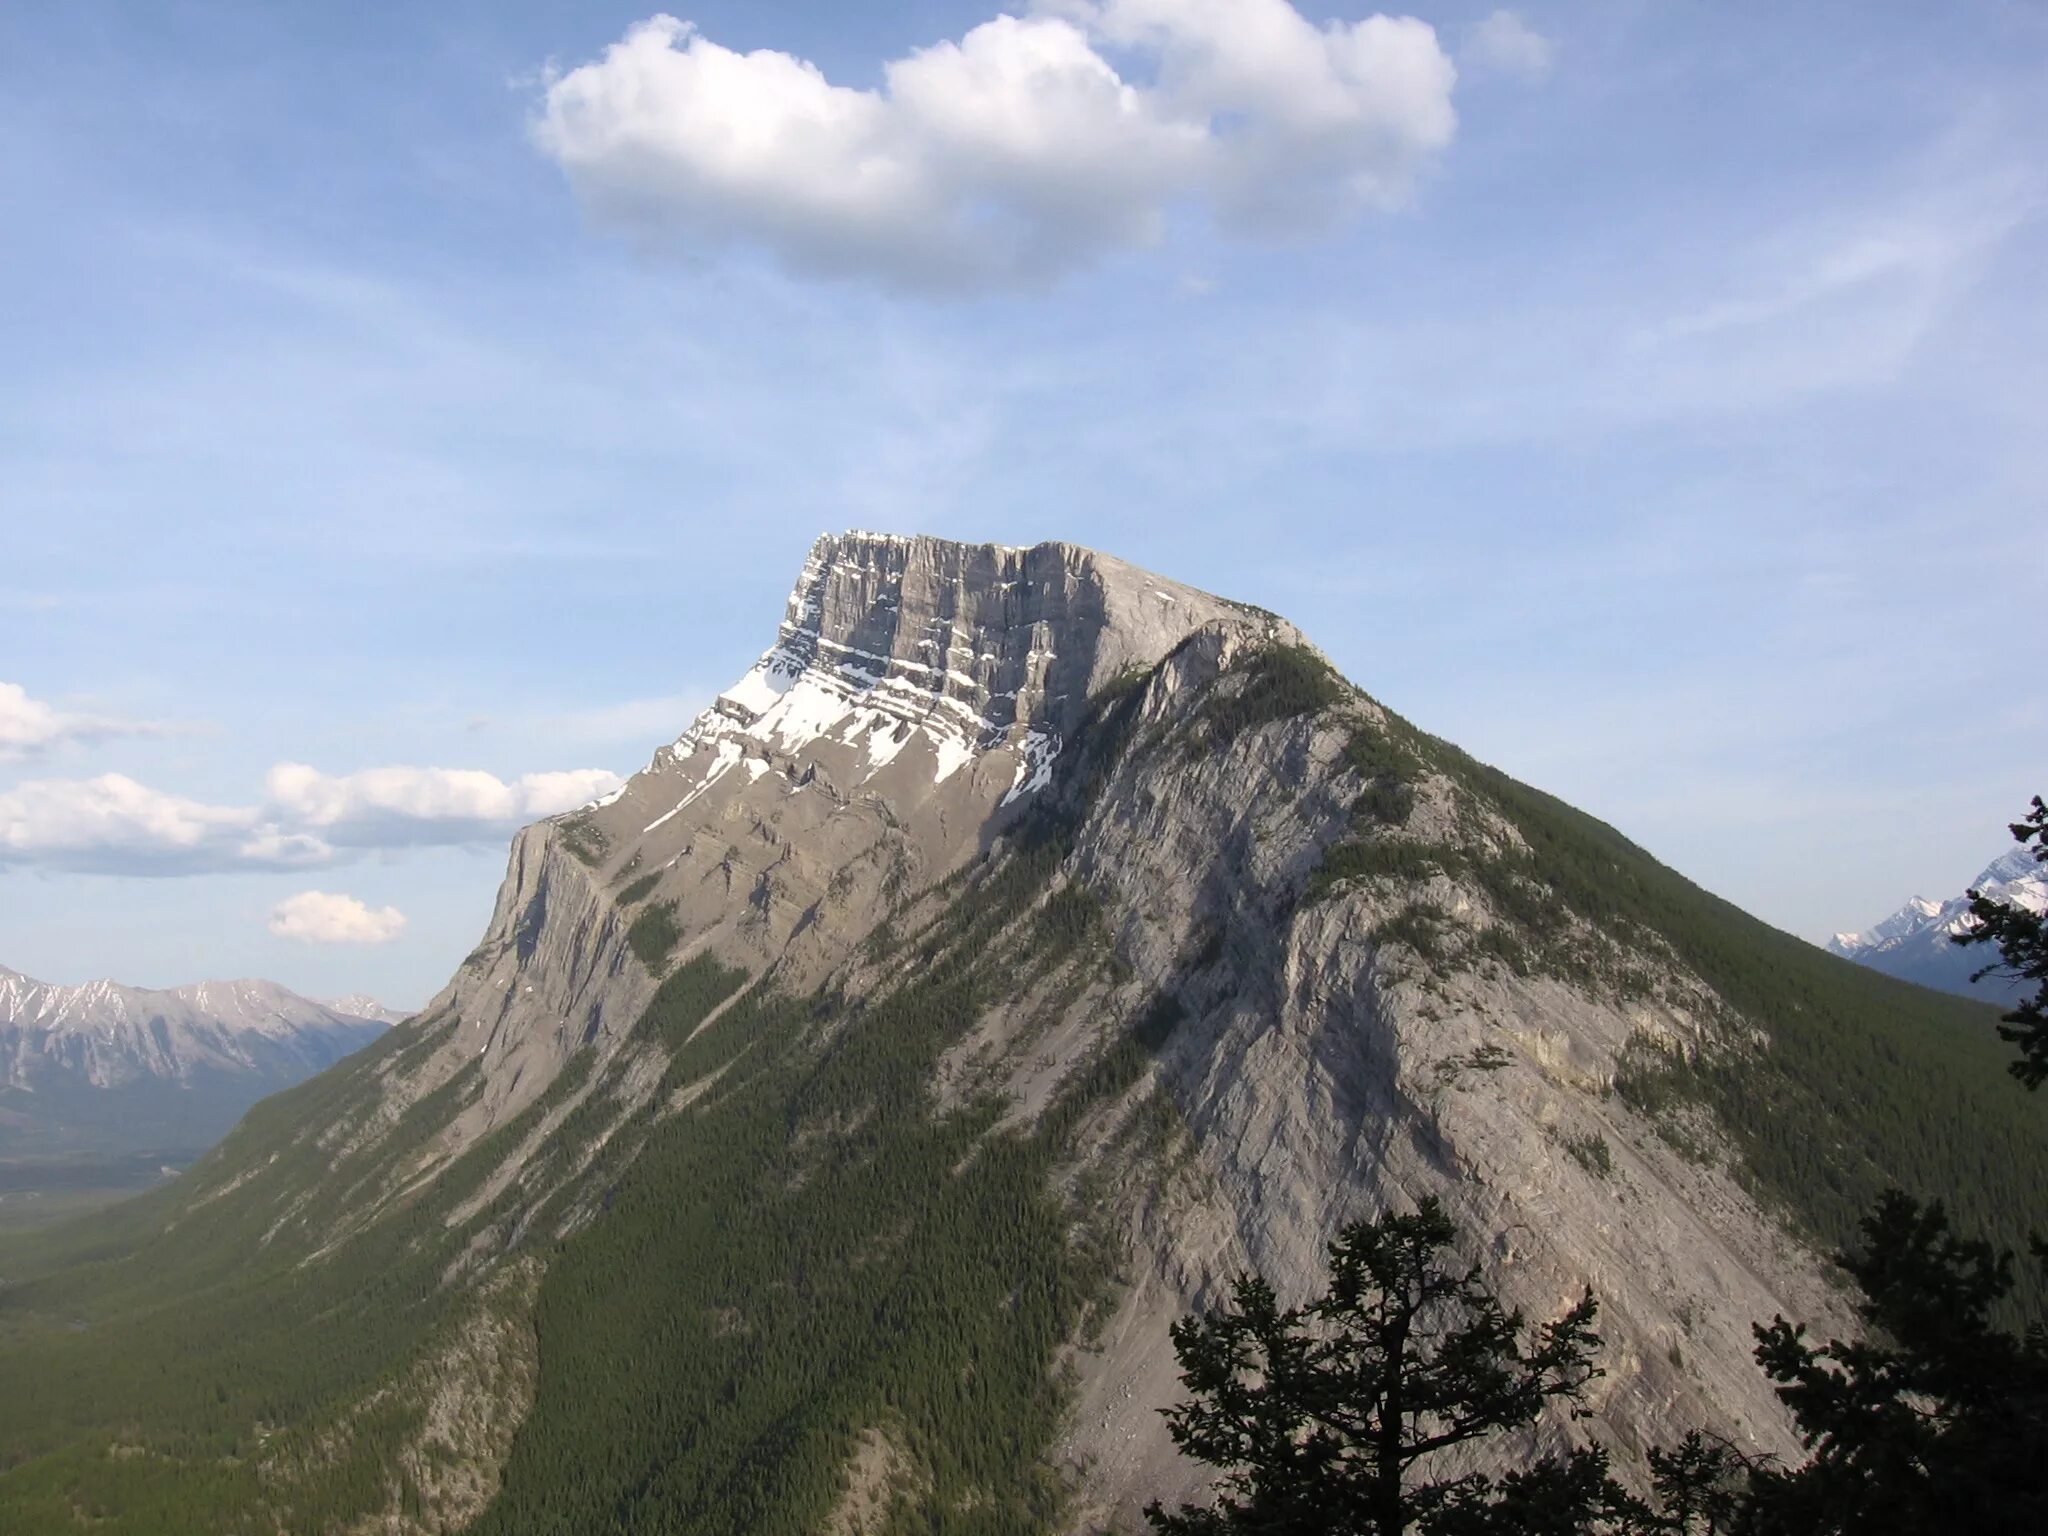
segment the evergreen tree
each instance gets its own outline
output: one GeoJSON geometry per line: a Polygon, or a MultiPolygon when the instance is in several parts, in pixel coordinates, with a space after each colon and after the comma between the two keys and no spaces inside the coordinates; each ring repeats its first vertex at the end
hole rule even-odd
{"type": "Polygon", "coordinates": [[[1975,1536],[2033,1536],[2048,1529],[2048,1334],[2037,1320],[2023,1338],[1993,1327],[1990,1310],[2013,1289],[2012,1255],[1953,1235],[1941,1204],[1923,1206],[1894,1190],[1864,1222],[1864,1249],[1842,1260],[1863,1291],[1864,1339],[1815,1345],[1782,1317],[1758,1331],[1758,1359],[1796,1418],[1812,1456],[1792,1471],[1758,1470],[1744,1529],[1762,1536],[1901,1536],[1966,1531],[1975,1536]]]}
{"type": "MultiPolygon", "coordinates": [[[[1961,945],[1997,944],[2002,960],[1976,972],[1977,979],[1998,972],[2036,985],[2036,991],[2005,1016],[1999,1033],[2020,1047],[2021,1057],[2010,1069],[2031,1089],[2048,1080],[2048,913],[2037,914],[2017,904],[1999,902],[1974,889],[1969,893],[1976,926],[1954,938],[1961,945]]],[[[2048,805],[2037,795],[2027,818],[2010,826],[2013,838],[2024,847],[2032,842],[2035,861],[2048,866],[2048,805]]]]}
{"type": "MultiPolygon", "coordinates": [[[[1862,1223],[1863,1249],[1841,1259],[1863,1292],[1864,1339],[1816,1345],[1782,1316],[1758,1330],[1757,1358],[1792,1411],[1812,1454],[1798,1469],[1756,1471],[1740,1529],[1762,1536],[1855,1533],[1861,1536],[1903,1536],[1959,1530],[1990,1536],[2048,1531],[2048,1321],[2036,1318],[2021,1337],[1993,1326],[1992,1312],[2014,1289],[2013,1255],[1954,1235],[1942,1203],[1922,1205],[1894,1189],[1862,1223]]],[[[1974,926],[1957,944],[1997,944],[2002,960],[1976,974],[2001,972],[2039,985],[2006,1019],[1999,1032],[2021,1050],[2010,1070],[2032,1090],[2048,1080],[2048,916],[1971,891],[1974,926]]],[[[2048,865],[2048,805],[2036,795],[2029,815],[2009,830],[2048,865]]],[[[2048,1245],[2034,1238],[2035,1258],[2048,1266],[2048,1245]]]]}
{"type": "Polygon", "coordinates": [[[1302,1307],[1282,1309],[1263,1278],[1238,1279],[1228,1308],[1176,1323],[1172,1336],[1192,1401],[1167,1411],[1173,1439],[1190,1456],[1226,1470],[1217,1504],[1169,1513],[1155,1503],[1146,1511],[1154,1529],[1168,1535],[1395,1536],[1410,1529],[1446,1532],[1578,1530],[1623,1499],[1598,1452],[1581,1453],[1493,1483],[1480,1474],[1432,1478],[1432,1466],[1450,1448],[1532,1424],[1547,1402],[1576,1403],[1597,1372],[1592,1293],[1527,1340],[1522,1314],[1509,1311],[1449,1252],[1455,1229],[1435,1200],[1425,1200],[1416,1212],[1347,1226],[1330,1248],[1331,1280],[1325,1296],[1302,1307]],[[1527,1523],[1493,1523],[1512,1507],[1527,1523]]]}

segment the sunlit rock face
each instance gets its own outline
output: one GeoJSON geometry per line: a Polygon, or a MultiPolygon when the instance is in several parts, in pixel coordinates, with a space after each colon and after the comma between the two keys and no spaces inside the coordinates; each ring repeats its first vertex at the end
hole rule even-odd
{"type": "MultiPolygon", "coordinates": [[[[1704,1425],[1759,1453],[1797,1454],[1782,1408],[1750,1360],[1752,1322],[1781,1312],[1835,1328],[1848,1320],[1817,1256],[1747,1194],[1710,1126],[1693,1126],[1689,1158],[1613,1091],[1628,1052],[1762,1038],[1654,933],[1563,913],[1547,930],[1588,964],[1509,963],[1538,939],[1494,872],[1544,858],[1445,744],[1414,737],[1402,809],[1383,824],[1359,820],[1374,774],[1357,741],[1398,723],[1324,666],[1286,622],[1067,545],[1014,548],[851,533],[817,542],[763,657],[613,796],[521,832],[484,941],[366,1082],[364,1105],[314,1133],[340,1166],[371,1160],[410,1108],[445,1086],[453,1107],[350,1219],[425,1189],[467,1149],[489,1147],[493,1166],[454,1221],[510,1198],[520,1211],[451,1262],[450,1275],[476,1273],[600,1218],[606,1195],[585,1183],[608,1144],[700,1108],[746,1074],[754,1042],[724,1038],[715,1008],[679,1043],[641,1025],[661,979],[700,953],[742,970],[756,988],[814,1002],[822,1041],[944,951],[948,907],[1010,867],[1030,826],[1057,825],[1034,893],[974,959],[984,972],[931,1077],[931,1112],[999,1101],[1008,1126],[1027,1127],[1166,998],[1181,1021],[1134,1079],[1077,1121],[1059,1187],[1117,1260],[1116,1302],[1094,1342],[1068,1357],[1072,1429],[1046,1453],[1073,1490],[1076,1529],[1135,1524],[1147,1499],[1196,1494],[1206,1474],[1175,1453],[1158,1410],[1180,1393],[1169,1326],[1255,1267],[1298,1296],[1321,1274],[1325,1244],[1346,1220],[1435,1198],[1454,1214],[1490,1284],[1532,1317],[1551,1317],[1590,1285],[1600,1293],[1607,1373],[1592,1391],[1616,1465],[1639,1480],[1644,1449],[1704,1425]],[[1088,959],[1044,961],[1040,919],[1062,893],[1091,912],[1088,959]],[[1369,877],[1315,886],[1335,847],[1362,838],[1416,856],[1369,877]],[[694,1049],[725,1064],[664,1091],[673,1055],[694,1049]],[[887,919],[893,942],[863,944],[887,919]]],[[[1535,1432],[1552,1445],[1592,1432],[1560,1413],[1535,1432]]]]}
{"type": "Polygon", "coordinates": [[[460,1026],[421,1082],[430,1085],[478,1056],[490,1087],[465,1119],[461,1141],[534,1099],[578,1044],[623,1034],[651,994],[651,981],[626,936],[636,915],[662,907],[683,935],[679,958],[703,948],[796,989],[817,983],[883,916],[892,897],[931,882],[975,853],[1046,786],[1092,695],[1118,676],[1156,663],[1198,630],[1249,642],[1301,639],[1292,626],[1264,612],[1165,579],[1093,550],[1054,542],[1023,548],[858,532],[819,538],[802,565],[772,647],[642,771],[604,801],[520,833],[490,928],[471,961],[428,1010],[460,1026]]]}

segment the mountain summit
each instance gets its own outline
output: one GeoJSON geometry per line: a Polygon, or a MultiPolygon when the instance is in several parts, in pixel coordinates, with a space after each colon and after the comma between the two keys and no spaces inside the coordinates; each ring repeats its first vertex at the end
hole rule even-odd
{"type": "MultiPolygon", "coordinates": [[[[1916,896],[1867,931],[1836,933],[1826,947],[1831,952],[1901,979],[2006,1005],[2016,1002],[2024,989],[2017,980],[1996,975],[1973,978],[1997,957],[1985,949],[1960,947],[1952,941],[1975,926],[1967,893],[1938,901],[1916,896]]],[[[2013,848],[1992,862],[1967,888],[1995,900],[2037,913],[2048,912],[2048,872],[2025,848],[2013,848]]]]}
{"type": "Polygon", "coordinates": [[[184,1179],[13,1260],[0,1305],[0,1370],[44,1384],[33,1403],[0,1403],[0,1524],[68,1530],[84,1506],[110,1531],[146,1531],[169,1508],[195,1529],[571,1530],[1080,1532],[1133,1527],[1146,1500],[1199,1493],[1204,1472],[1177,1456],[1158,1411],[1181,1396],[1169,1328],[1254,1268],[1295,1298],[1321,1281],[1325,1243],[1347,1220],[1435,1197],[1492,1289],[1539,1318],[1594,1288],[1606,1347],[1591,1421],[1545,1420],[1543,1443],[1597,1435],[1637,1480],[1648,1448],[1704,1426],[1755,1452],[1797,1455],[1792,1427],[1751,1358],[1751,1324],[1782,1313],[1840,1332],[1847,1307],[1822,1258],[1886,1186],[1945,1194],[1960,1226],[2014,1246],[2044,1213],[2048,1149],[1981,1006],[1898,984],[1773,930],[1686,882],[1609,828],[1411,726],[1344,679],[1286,621],[1063,543],[1020,548],[852,533],[814,545],[762,660],[612,797],[521,831],[481,943],[427,1008],[333,1070],[265,1104],[184,1179]]]}

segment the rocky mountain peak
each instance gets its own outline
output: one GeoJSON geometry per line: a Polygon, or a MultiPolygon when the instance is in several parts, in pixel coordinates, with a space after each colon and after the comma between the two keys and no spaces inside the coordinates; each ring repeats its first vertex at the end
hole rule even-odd
{"type": "MultiPolygon", "coordinates": [[[[1282,622],[1068,545],[1014,548],[847,534],[812,549],[770,650],[615,797],[522,831],[485,937],[429,1006],[198,1169],[129,1272],[183,1272],[211,1331],[222,1252],[268,1250],[242,1293],[271,1358],[339,1357],[359,1327],[380,1341],[330,1416],[289,1426],[294,1443],[340,1446],[302,1494],[276,1465],[277,1524],[313,1509],[394,1529],[512,1529],[701,1523],[750,1468],[790,1530],[976,1509],[1007,1529],[1132,1529],[1147,1501],[1199,1495],[1207,1472],[1178,1456],[1159,1411],[1183,1396],[1171,1326],[1256,1269],[1289,1301],[1310,1293],[1343,1222],[1436,1199],[1466,1235],[1460,1250],[1508,1305],[1541,1319],[1596,1291],[1606,1366],[1580,1418],[1553,1414],[1531,1431],[1551,1451],[1594,1437],[1639,1482],[1644,1450],[1701,1426],[1755,1453],[1792,1459],[1801,1448],[1753,1354],[1755,1322],[1780,1314],[1840,1334],[1852,1315],[1822,1256],[1886,1182],[1960,1191],[1973,1226],[2010,1245],[2048,1163],[1977,1009],[1874,979],[1732,910],[1604,826],[1405,722],[1339,676],[1282,622]],[[376,1515],[386,1467],[477,1469],[418,1492],[423,1514],[376,1515]],[[367,1503],[334,1510],[329,1469],[350,1455],[367,1503]],[[901,1502],[823,1508],[836,1479],[901,1502]],[[1796,1120],[1819,1163],[1782,1155],[1778,1129],[1796,1120]],[[809,1363],[830,1356],[834,1391],[820,1399],[809,1363]]],[[[222,1423],[238,1432],[267,1408],[242,1386],[222,1423]]]]}
{"type": "Polygon", "coordinates": [[[221,1137],[256,1100],[316,1073],[381,1035],[387,1023],[302,998],[275,982],[253,979],[201,982],[168,989],[137,987],[106,979],[58,986],[0,967],[0,1155],[112,1154],[147,1147],[194,1153],[221,1137]]]}
{"type": "Polygon", "coordinates": [[[1016,756],[1011,800],[1038,783],[1098,689],[1123,671],[1155,662],[1192,631],[1211,625],[1300,642],[1285,622],[1078,546],[1049,542],[1026,548],[851,531],[819,537],[798,575],[774,646],[654,766],[658,770],[713,745],[721,775],[747,758],[750,746],[790,755],[822,743],[826,755],[861,759],[834,765],[865,780],[900,756],[914,734],[924,739],[932,782],[941,784],[980,753],[1008,747],[1016,756]]]}
{"type": "Polygon", "coordinates": [[[977,745],[992,745],[1017,725],[1062,735],[1072,728],[1091,693],[1125,669],[1156,660],[1193,629],[1212,623],[1243,625],[1256,611],[1155,575],[1093,550],[1053,541],[1026,548],[855,532],[817,540],[793,589],[777,645],[728,697],[743,706],[765,704],[781,683],[807,672],[831,672],[851,688],[920,715],[933,712],[977,745]]]}
{"type": "Polygon", "coordinates": [[[813,985],[868,933],[898,891],[938,878],[984,847],[993,827],[1046,785],[1095,694],[1120,675],[1158,663],[1192,634],[1210,631],[1221,646],[1306,642],[1286,621],[1076,545],[1052,542],[1025,547],[849,531],[817,539],[802,565],[771,648],[641,772],[605,800],[520,834],[485,943],[428,1011],[464,1021],[435,1070],[483,1056],[489,1088],[465,1132],[480,1130],[538,1095],[578,1042],[629,1024],[646,1002],[671,933],[750,971],[775,970],[788,985],[813,985]]]}

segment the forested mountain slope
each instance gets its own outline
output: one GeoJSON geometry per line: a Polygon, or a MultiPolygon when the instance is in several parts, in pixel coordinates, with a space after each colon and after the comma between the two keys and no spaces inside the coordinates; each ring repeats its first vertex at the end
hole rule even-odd
{"type": "Polygon", "coordinates": [[[1200,1486],[1156,1413],[1178,1395],[1167,1327],[1247,1265],[1308,1290],[1344,1220],[1435,1194],[1459,1220],[1492,1285],[1539,1316],[1593,1285],[1608,1350],[1591,1423],[1546,1422],[1543,1437],[1601,1436],[1623,1466],[1699,1423],[1763,1451],[1795,1448],[1750,1355],[1750,1322],[1782,1312],[1839,1327],[1842,1301],[1816,1258],[1887,1183],[1950,1196],[1960,1225],[2012,1242],[2044,1217],[2048,1141],[1979,1005],[1892,982],[1774,931],[1684,881],[1606,827],[1418,731],[1342,680],[1285,622],[1061,544],[1021,550],[854,534],[818,543],[764,660],[611,801],[522,832],[485,940],[429,1008],[367,1051],[270,1102],[178,1183],[96,1219],[0,1247],[0,1371],[39,1390],[0,1396],[0,1526],[29,1531],[379,1530],[797,1532],[1094,1530],[1200,1486]]]}

